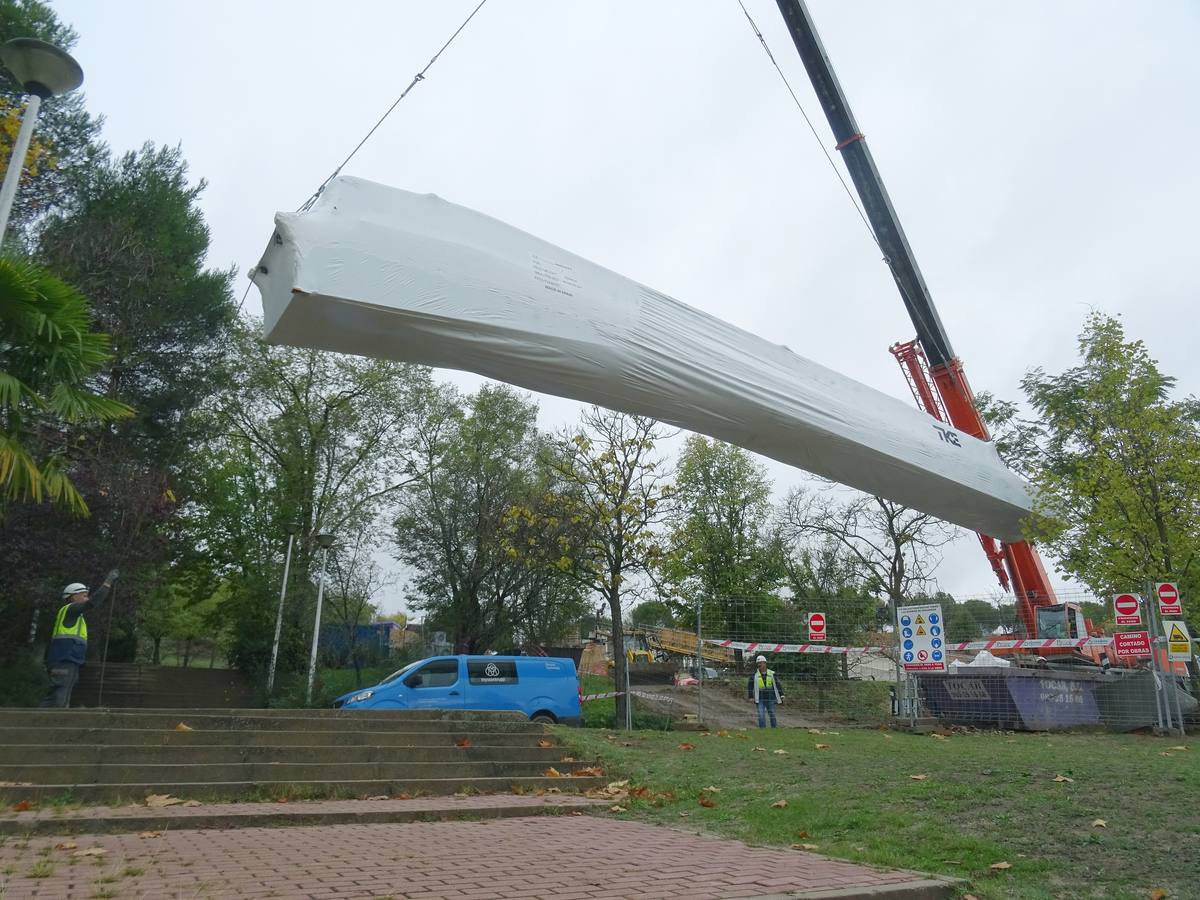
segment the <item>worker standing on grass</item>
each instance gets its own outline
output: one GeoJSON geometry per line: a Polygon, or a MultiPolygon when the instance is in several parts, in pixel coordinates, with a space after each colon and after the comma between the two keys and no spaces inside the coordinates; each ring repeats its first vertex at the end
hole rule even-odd
{"type": "Polygon", "coordinates": [[[92,595],[85,584],[79,583],[68,584],[61,594],[65,602],[57,612],[47,652],[46,663],[50,680],[49,691],[38,707],[69,707],[71,693],[78,679],[80,667],[85,664],[87,648],[88,626],[82,614],[103,604],[113,583],[118,576],[118,570],[114,569],[109,572],[100,588],[92,595]]]}
{"type": "Polygon", "coordinates": [[[756,659],[756,671],[751,674],[748,684],[748,698],[757,704],[758,728],[765,728],[768,715],[772,729],[778,727],[775,708],[777,704],[782,703],[783,695],[780,684],[774,672],[768,668],[765,656],[758,655],[756,659]]]}

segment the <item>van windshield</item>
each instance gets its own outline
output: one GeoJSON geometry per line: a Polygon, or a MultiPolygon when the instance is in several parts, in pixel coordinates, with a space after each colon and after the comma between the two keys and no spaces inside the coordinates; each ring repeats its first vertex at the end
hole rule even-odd
{"type": "Polygon", "coordinates": [[[405,666],[383,679],[379,684],[388,684],[402,677],[419,664],[425,662],[425,660],[417,660],[405,666]]]}

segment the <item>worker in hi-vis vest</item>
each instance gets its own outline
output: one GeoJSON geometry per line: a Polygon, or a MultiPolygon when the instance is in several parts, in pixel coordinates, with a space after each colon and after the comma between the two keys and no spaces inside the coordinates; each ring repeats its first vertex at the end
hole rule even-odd
{"type": "Polygon", "coordinates": [[[63,605],[57,611],[46,656],[46,661],[50,682],[49,690],[39,707],[69,707],[71,693],[78,679],[80,667],[85,664],[87,648],[88,628],[84,613],[103,604],[113,583],[118,576],[118,570],[112,569],[105,578],[101,587],[93,595],[83,583],[69,583],[62,592],[63,605]]]}
{"type": "Polygon", "coordinates": [[[756,670],[751,675],[748,684],[748,698],[757,704],[758,728],[765,728],[768,715],[772,729],[778,727],[775,709],[776,705],[783,702],[783,692],[779,681],[774,672],[767,667],[767,659],[759,654],[756,659],[756,670]]]}

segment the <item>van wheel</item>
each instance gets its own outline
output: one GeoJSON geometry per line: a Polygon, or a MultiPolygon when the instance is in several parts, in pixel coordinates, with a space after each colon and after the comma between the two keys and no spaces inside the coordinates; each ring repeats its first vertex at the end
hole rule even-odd
{"type": "Polygon", "coordinates": [[[534,714],[531,718],[532,722],[540,724],[551,725],[556,724],[556,718],[550,713],[542,711],[534,714]]]}

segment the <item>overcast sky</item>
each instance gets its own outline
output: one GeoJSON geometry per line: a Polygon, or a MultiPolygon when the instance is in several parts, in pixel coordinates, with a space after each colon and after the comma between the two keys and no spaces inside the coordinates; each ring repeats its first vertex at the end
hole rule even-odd
{"type": "MultiPolygon", "coordinates": [[[[487,213],[898,397],[910,397],[887,345],[912,336],[912,327],[876,248],[734,0],[491,0],[346,169],[350,174],[449,200],[487,213]]],[[[975,388],[1017,399],[1021,375],[1038,365],[1054,372],[1073,363],[1077,331],[1090,307],[1120,315],[1188,394],[1197,390],[1198,274],[1194,213],[1200,193],[1194,156],[1200,141],[1200,5],[1194,1],[809,0],[810,9],[895,204],[954,345],[975,388]]],[[[211,265],[239,268],[238,294],[271,233],[274,211],[295,209],[339,163],[475,5],[476,0],[162,2],[158,0],[56,0],[56,11],[79,31],[88,107],[107,118],[104,137],[119,152],[150,142],[182,145],[193,175],[210,183],[201,203],[212,231],[211,265]]],[[[833,143],[774,0],[745,1],[827,146],[833,143]]],[[[986,594],[995,584],[975,542],[967,538],[948,554],[938,580],[958,595],[986,594]]],[[[556,428],[577,418],[576,403],[540,396],[543,427],[556,428]]],[[[805,478],[797,470],[766,460],[780,494],[805,478]]],[[[480,379],[445,372],[468,389],[480,379]]],[[[255,290],[246,309],[260,311],[255,290]]]]}

